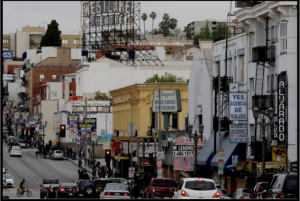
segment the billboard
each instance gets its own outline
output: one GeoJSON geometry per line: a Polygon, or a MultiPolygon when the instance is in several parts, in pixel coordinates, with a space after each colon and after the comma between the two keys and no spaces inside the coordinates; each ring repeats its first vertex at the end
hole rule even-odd
{"type": "Polygon", "coordinates": [[[159,112],[159,105],[161,107],[161,111],[160,112],[180,112],[182,111],[181,98],[180,91],[179,89],[165,90],[157,90],[157,88],[154,92],[153,101],[152,111],[155,112],[159,112]]]}
{"type": "Polygon", "coordinates": [[[9,50],[3,50],[3,56],[4,60],[13,60],[13,51],[9,50]]]}
{"type": "Polygon", "coordinates": [[[230,92],[229,95],[229,120],[234,121],[247,121],[248,119],[248,111],[247,104],[248,106],[247,99],[247,93],[241,92],[230,92]]]}
{"type": "Polygon", "coordinates": [[[76,114],[72,115],[67,115],[67,127],[66,129],[68,130],[73,127],[77,128],[80,120],[80,115],[76,114]]]}

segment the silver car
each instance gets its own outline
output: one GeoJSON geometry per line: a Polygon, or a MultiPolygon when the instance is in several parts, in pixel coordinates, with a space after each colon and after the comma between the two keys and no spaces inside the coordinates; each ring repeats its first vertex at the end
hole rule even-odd
{"type": "Polygon", "coordinates": [[[9,174],[3,174],[3,182],[2,187],[15,187],[13,186],[14,180],[13,182],[14,177],[13,177],[9,174]]]}
{"type": "Polygon", "coordinates": [[[101,192],[100,197],[100,199],[130,199],[130,194],[125,185],[124,184],[114,183],[107,183],[105,189],[101,192]]]}
{"type": "Polygon", "coordinates": [[[64,158],[63,153],[61,150],[54,150],[52,154],[51,155],[51,160],[58,159],[63,159],[64,158]]]}

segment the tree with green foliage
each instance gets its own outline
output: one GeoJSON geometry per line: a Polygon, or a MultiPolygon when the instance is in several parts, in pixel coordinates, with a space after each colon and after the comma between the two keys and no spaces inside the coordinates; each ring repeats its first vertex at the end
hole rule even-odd
{"type": "MultiPolygon", "coordinates": [[[[216,30],[213,31],[212,34],[213,41],[215,42],[226,39],[226,35],[227,27],[226,23],[221,23],[217,25],[216,30]]],[[[230,32],[229,31],[228,36],[230,36],[230,32]]]]}
{"type": "Polygon", "coordinates": [[[169,14],[165,13],[164,12],[163,19],[159,24],[158,26],[160,31],[162,32],[164,37],[170,36],[172,35],[170,29],[174,30],[177,26],[178,20],[174,18],[170,18],[169,14]]]}
{"type": "Polygon", "coordinates": [[[209,31],[208,20],[205,27],[201,27],[200,32],[200,33],[194,36],[194,45],[198,45],[199,43],[199,39],[208,39],[212,37],[211,34],[210,29],[209,31]]]}
{"type": "Polygon", "coordinates": [[[148,16],[147,15],[146,13],[143,13],[141,17],[144,22],[144,35],[145,33],[145,21],[146,21],[148,16]]]}
{"type": "Polygon", "coordinates": [[[188,27],[184,27],[184,30],[183,31],[185,39],[191,39],[191,31],[188,27]]]}
{"type": "Polygon", "coordinates": [[[153,27],[154,19],[156,18],[156,14],[153,10],[150,14],[150,18],[152,18],[152,39],[154,39],[154,34],[153,27]]]}
{"type": "Polygon", "coordinates": [[[62,40],[60,36],[61,35],[61,31],[58,28],[59,24],[55,21],[57,20],[52,20],[50,24],[48,24],[47,30],[45,34],[44,36],[43,34],[41,41],[39,50],[42,47],[52,46],[56,46],[60,47],[62,43],[62,40]]]}
{"type": "Polygon", "coordinates": [[[178,77],[175,75],[174,74],[165,72],[165,74],[160,76],[159,78],[158,74],[155,74],[151,77],[146,79],[145,84],[148,83],[156,83],[154,82],[161,83],[170,83],[185,84],[189,83],[189,79],[185,79],[181,76],[182,77],[178,77]]]}
{"type": "Polygon", "coordinates": [[[108,100],[112,101],[112,97],[111,96],[107,96],[105,93],[101,93],[99,89],[98,91],[95,92],[95,97],[93,99],[91,98],[87,100],[98,100],[96,101],[103,100],[108,100]]]}
{"type": "Polygon", "coordinates": [[[174,35],[176,39],[180,39],[182,37],[183,33],[181,28],[180,27],[176,27],[173,31],[172,29],[172,32],[174,35]]]}

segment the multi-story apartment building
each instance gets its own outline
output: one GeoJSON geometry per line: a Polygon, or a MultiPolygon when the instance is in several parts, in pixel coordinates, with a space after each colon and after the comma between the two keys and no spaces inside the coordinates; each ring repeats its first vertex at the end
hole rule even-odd
{"type": "MultiPolygon", "coordinates": [[[[16,33],[4,34],[3,36],[2,49],[5,50],[12,50],[13,52],[13,56],[19,57],[23,57],[21,55],[29,49],[38,49],[40,46],[41,39],[42,37],[45,33],[45,28],[43,27],[31,27],[27,25],[21,29],[23,30],[21,31],[16,30],[16,33]]],[[[82,32],[81,33],[80,31],[78,35],[66,34],[62,34],[61,36],[62,42],[61,46],[63,47],[76,48],[80,48],[81,46],[82,32]]]]}

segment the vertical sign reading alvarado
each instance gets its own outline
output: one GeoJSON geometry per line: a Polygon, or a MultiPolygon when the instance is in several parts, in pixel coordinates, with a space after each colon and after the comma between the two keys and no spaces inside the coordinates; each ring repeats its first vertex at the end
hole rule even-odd
{"type": "Polygon", "coordinates": [[[286,120],[285,116],[286,116],[285,110],[287,101],[286,100],[285,91],[285,87],[286,83],[285,74],[279,74],[278,77],[278,114],[277,112],[278,118],[278,126],[277,130],[278,134],[279,144],[277,145],[285,145],[285,136],[287,128],[285,127],[286,123],[285,124],[286,120]]]}
{"type": "Polygon", "coordinates": [[[247,111],[247,93],[241,92],[230,92],[229,95],[229,104],[230,108],[229,113],[229,120],[237,121],[241,120],[242,121],[247,121],[247,116],[248,118],[247,111]]]}
{"type": "Polygon", "coordinates": [[[159,94],[159,90],[156,89],[154,92],[153,102],[152,111],[155,112],[159,112],[159,106],[161,106],[161,112],[181,112],[182,110],[181,100],[180,91],[179,89],[164,90],[160,90],[160,92],[159,94]],[[160,103],[159,104],[159,99],[160,99],[160,103]],[[160,94],[160,98],[159,97],[160,94]]]}

